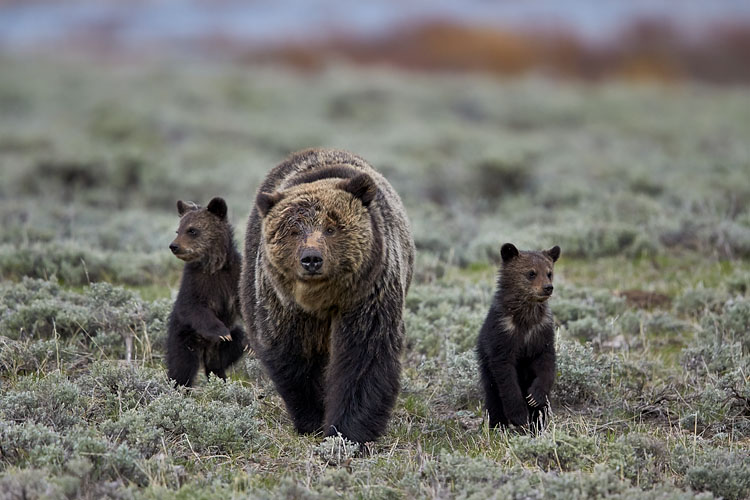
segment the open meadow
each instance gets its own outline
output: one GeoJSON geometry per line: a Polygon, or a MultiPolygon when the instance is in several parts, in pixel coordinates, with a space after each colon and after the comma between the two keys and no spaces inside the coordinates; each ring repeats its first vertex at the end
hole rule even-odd
{"type": "Polygon", "coordinates": [[[0,498],[266,498],[669,499],[750,498],[750,88],[683,84],[663,86],[561,82],[537,77],[506,79],[331,66],[309,74],[273,67],[206,62],[97,64],[2,57],[0,65],[0,498]],[[195,390],[172,389],[164,365],[166,321],[179,284],[181,264],[167,249],[178,223],[177,199],[207,203],[214,195],[226,198],[239,248],[260,179],[290,152],[312,146],[338,147],[360,154],[389,179],[407,207],[417,247],[415,278],[406,301],[406,344],[400,396],[385,436],[362,448],[330,438],[297,435],[278,395],[257,361],[247,355],[234,367],[226,383],[201,376],[195,390]],[[553,421],[540,437],[489,428],[483,416],[474,344],[492,298],[501,245],[506,241],[528,250],[561,246],[551,306],[557,322],[558,373],[552,399],[553,421]],[[132,361],[126,362],[125,339],[133,341],[132,361]]]}

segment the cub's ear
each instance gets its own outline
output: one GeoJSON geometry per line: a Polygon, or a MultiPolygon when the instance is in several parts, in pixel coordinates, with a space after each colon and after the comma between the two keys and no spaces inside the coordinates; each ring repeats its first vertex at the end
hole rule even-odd
{"type": "Polygon", "coordinates": [[[187,212],[196,210],[200,207],[192,202],[184,202],[181,200],[177,200],[177,207],[178,213],[181,217],[187,212]]]}
{"type": "Polygon", "coordinates": [[[368,206],[374,199],[377,194],[377,187],[371,177],[365,173],[361,173],[352,178],[341,181],[338,185],[339,188],[350,193],[361,201],[364,206],[368,206]]]}
{"type": "Polygon", "coordinates": [[[221,219],[225,219],[227,214],[227,207],[226,203],[224,199],[220,197],[214,197],[209,203],[207,207],[208,212],[212,213],[217,216],[221,219]]]}
{"type": "Polygon", "coordinates": [[[561,251],[559,246],[556,245],[550,249],[545,252],[555,263],[558,259],[561,251]]]}
{"type": "Polygon", "coordinates": [[[505,243],[501,248],[501,257],[504,262],[509,261],[518,256],[519,252],[517,248],[511,243],[505,243]]]}
{"type": "Polygon", "coordinates": [[[265,217],[274,205],[278,203],[283,197],[283,194],[277,191],[272,193],[263,192],[259,193],[256,200],[256,204],[260,213],[261,217],[265,217]]]}

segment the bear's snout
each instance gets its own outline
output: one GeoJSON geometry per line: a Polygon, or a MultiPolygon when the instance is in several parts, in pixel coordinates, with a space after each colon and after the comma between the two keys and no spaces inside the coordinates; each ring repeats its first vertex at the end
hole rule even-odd
{"type": "Polygon", "coordinates": [[[546,285],[543,287],[543,291],[545,295],[551,295],[553,291],[554,288],[553,285],[549,284],[550,285],[546,285]]]}
{"type": "Polygon", "coordinates": [[[301,252],[300,263],[304,270],[312,274],[318,274],[323,264],[323,256],[319,250],[312,248],[306,248],[301,252]]]}
{"type": "Polygon", "coordinates": [[[169,249],[173,252],[171,253],[176,254],[178,253],[180,249],[179,245],[173,242],[171,244],[170,242],[169,249]]]}

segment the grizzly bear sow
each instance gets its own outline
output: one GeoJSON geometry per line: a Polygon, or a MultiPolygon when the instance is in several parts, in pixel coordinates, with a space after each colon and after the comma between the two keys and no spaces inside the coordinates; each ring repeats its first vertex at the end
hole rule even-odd
{"type": "Polygon", "coordinates": [[[405,212],[399,198],[388,182],[360,157],[338,150],[307,150],[296,153],[270,171],[260,187],[248,223],[240,291],[243,316],[250,332],[249,342],[270,375],[299,433],[323,432],[327,435],[341,434],[356,443],[373,440],[383,433],[399,391],[400,361],[404,332],[402,312],[413,269],[414,246],[405,212]]]}
{"type": "Polygon", "coordinates": [[[243,354],[244,330],[235,324],[240,318],[238,291],[241,259],[233,240],[233,230],[227,219],[227,207],[223,198],[212,199],[206,208],[178,201],[177,206],[181,219],[176,237],[169,247],[176,257],[186,262],[184,268],[179,292],[168,322],[167,357],[168,376],[179,385],[190,386],[202,362],[207,377],[211,372],[225,380],[225,370],[243,354]]]}
{"type": "Polygon", "coordinates": [[[482,385],[485,393],[485,403],[491,426],[511,424],[521,426],[531,424],[538,429],[543,427],[548,408],[548,397],[555,377],[555,354],[553,318],[547,302],[552,293],[553,266],[560,256],[560,248],[556,246],[548,250],[537,252],[525,251],[519,252],[513,244],[507,243],[501,247],[502,266],[499,275],[496,294],[478,338],[477,352],[482,385]]]}

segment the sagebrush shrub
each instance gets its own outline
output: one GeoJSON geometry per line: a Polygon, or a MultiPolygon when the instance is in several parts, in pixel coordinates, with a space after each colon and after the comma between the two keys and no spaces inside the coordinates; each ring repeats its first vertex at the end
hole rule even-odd
{"type": "Polygon", "coordinates": [[[22,377],[13,389],[0,395],[0,414],[6,419],[16,422],[23,422],[27,421],[50,426],[54,429],[65,429],[75,426],[84,424],[84,415],[83,398],[79,387],[63,375],[54,372],[40,379],[32,376],[22,377]]]}
{"type": "Polygon", "coordinates": [[[586,403],[593,404],[598,402],[609,381],[609,373],[608,364],[603,357],[595,355],[593,348],[589,345],[583,345],[575,341],[560,339],[557,346],[556,355],[557,374],[550,398],[554,403],[574,406],[586,403]]]}
{"type": "Polygon", "coordinates": [[[0,288],[0,305],[4,310],[0,323],[0,331],[14,340],[32,338],[50,338],[61,339],[80,338],[84,344],[92,344],[100,355],[122,358],[125,353],[125,338],[133,338],[138,357],[145,357],[162,348],[166,334],[166,323],[171,305],[166,299],[152,302],[143,301],[136,293],[122,287],[106,283],[94,283],[86,287],[82,293],[62,289],[58,285],[41,280],[27,278],[18,283],[4,283],[0,288]]]}
{"type": "Polygon", "coordinates": [[[522,435],[510,436],[509,445],[514,455],[525,464],[535,466],[545,471],[554,470],[565,471],[576,470],[586,468],[591,464],[592,458],[599,451],[600,446],[593,437],[586,435],[578,435],[574,436],[559,430],[553,432],[549,429],[538,436],[522,435]]]}
{"type": "Polygon", "coordinates": [[[731,451],[720,449],[713,449],[701,450],[696,454],[694,450],[681,447],[673,451],[672,466],[679,472],[683,473],[685,483],[696,491],[708,491],[717,496],[732,500],[741,500],[747,498],[750,494],[750,452],[742,449],[731,451]]]}

